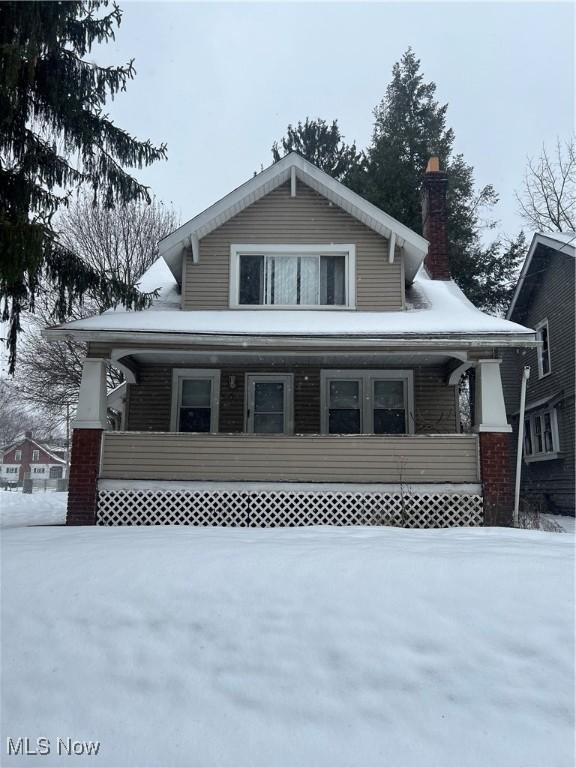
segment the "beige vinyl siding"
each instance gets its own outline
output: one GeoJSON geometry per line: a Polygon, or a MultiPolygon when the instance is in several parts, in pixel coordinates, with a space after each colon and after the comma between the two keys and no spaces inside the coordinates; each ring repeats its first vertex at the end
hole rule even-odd
{"type": "MultiPolygon", "coordinates": [[[[248,366],[218,366],[221,372],[220,391],[219,432],[242,432],[244,427],[245,382],[247,373],[290,373],[294,375],[294,431],[298,434],[312,434],[320,432],[320,367],[305,366],[275,367],[268,365],[252,365],[248,366]],[[234,376],[234,389],[230,385],[230,378],[234,376]]],[[[165,366],[141,366],[139,384],[128,386],[128,400],[126,429],[136,431],[170,431],[170,419],[172,368],[165,366]]],[[[415,425],[417,433],[453,433],[459,431],[455,387],[446,386],[446,374],[444,366],[414,368],[415,425]]]]}
{"type": "Polygon", "coordinates": [[[438,366],[434,367],[418,367],[414,369],[415,433],[456,433],[460,431],[457,398],[457,387],[447,385],[447,375],[445,366],[438,366]]]}
{"type": "Polygon", "coordinates": [[[125,421],[127,429],[142,431],[170,431],[170,425],[172,394],[172,368],[167,366],[141,366],[139,372],[139,384],[131,384],[127,386],[128,395],[126,417],[125,421]]]}
{"type": "Polygon", "coordinates": [[[403,309],[402,257],[399,248],[393,265],[388,264],[388,241],[299,181],[296,197],[290,197],[290,183],[284,184],[247,208],[200,241],[200,256],[198,265],[192,263],[190,254],[186,255],[185,281],[182,292],[182,309],[226,309],[229,305],[229,279],[230,247],[231,243],[254,244],[345,244],[352,243],[356,245],[357,309],[367,311],[394,310],[403,309]]]}
{"type": "Polygon", "coordinates": [[[104,434],[101,479],[117,479],[183,481],[237,481],[395,483],[427,483],[439,482],[478,483],[478,444],[476,435],[346,436],[307,436],[213,435],[150,433],[120,433],[108,432],[104,434]]]}

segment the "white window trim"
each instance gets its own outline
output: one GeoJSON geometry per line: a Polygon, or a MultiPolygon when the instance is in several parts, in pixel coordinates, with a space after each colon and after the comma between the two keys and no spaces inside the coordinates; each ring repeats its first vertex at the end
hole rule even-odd
{"type": "Polygon", "coordinates": [[[15,453],[15,461],[17,462],[22,460],[22,451],[20,450],[16,450],[15,453]]]}
{"type": "Polygon", "coordinates": [[[40,457],[40,452],[38,449],[34,449],[32,452],[32,461],[34,462],[38,462],[40,457]]]}
{"type": "Polygon", "coordinates": [[[189,369],[179,368],[173,369],[172,382],[171,430],[173,432],[179,432],[179,408],[181,392],[181,382],[185,379],[206,379],[212,381],[211,394],[211,412],[210,433],[218,433],[219,415],[220,383],[220,371],[216,369],[189,369]]]}
{"type": "Polygon", "coordinates": [[[414,378],[413,371],[408,369],[386,370],[338,369],[322,369],[321,374],[321,434],[328,434],[329,408],[329,395],[328,389],[330,380],[353,379],[361,379],[364,392],[361,420],[363,428],[362,434],[373,434],[373,412],[372,397],[367,397],[366,393],[371,391],[371,384],[373,380],[402,380],[406,382],[406,412],[407,434],[415,433],[414,407],[414,378]],[[367,430],[366,426],[370,427],[372,431],[367,430]]]}
{"type": "Polygon", "coordinates": [[[246,373],[245,378],[244,419],[244,424],[245,432],[254,434],[253,421],[254,404],[252,402],[251,387],[250,385],[251,381],[282,381],[285,386],[285,391],[284,432],[281,434],[294,434],[294,375],[286,373],[246,373]]]}
{"type": "Polygon", "coordinates": [[[525,422],[527,421],[529,426],[531,443],[533,451],[530,455],[525,453],[525,446],[523,447],[524,455],[524,462],[529,463],[557,459],[560,455],[560,448],[559,433],[557,419],[557,412],[555,406],[525,414],[525,422]],[[543,419],[545,414],[550,414],[553,450],[548,452],[544,451],[540,452],[535,452],[536,442],[536,437],[535,420],[537,416],[543,419]]]}
{"type": "Polygon", "coordinates": [[[543,373],[542,356],[543,351],[542,347],[537,347],[536,351],[537,355],[538,373],[538,378],[541,379],[547,377],[552,373],[551,360],[550,332],[548,319],[545,318],[537,324],[536,323],[535,330],[537,335],[542,328],[546,328],[547,332],[547,339],[548,347],[547,351],[548,363],[548,373],[543,373]]]}
{"type": "Polygon", "coordinates": [[[328,310],[335,311],[356,310],[356,244],[284,244],[230,244],[230,275],[229,306],[234,309],[253,310],[308,310],[321,311],[328,310]],[[273,305],[269,304],[255,305],[239,304],[239,256],[252,254],[259,255],[346,255],[346,297],[347,303],[343,305],[273,305]]]}

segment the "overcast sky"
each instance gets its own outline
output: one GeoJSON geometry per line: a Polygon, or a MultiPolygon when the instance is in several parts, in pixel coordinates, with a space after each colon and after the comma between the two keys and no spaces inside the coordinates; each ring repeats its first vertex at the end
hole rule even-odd
{"type": "Polygon", "coordinates": [[[456,132],[455,148],[475,167],[478,184],[493,183],[502,198],[497,211],[504,232],[515,235],[521,226],[513,193],[520,186],[528,155],[537,155],[543,141],[550,145],[558,137],[567,138],[574,128],[574,8],[570,3],[274,3],[121,2],[125,14],[115,42],[96,52],[98,63],[119,63],[134,57],[138,76],[108,109],[119,125],[140,137],[168,144],[168,160],[138,174],[158,197],[175,205],[184,222],[271,162],[270,145],[284,134],[287,125],[307,117],[337,118],[345,137],[364,148],[371,138],[373,109],[383,96],[394,64],[411,45],[420,59],[426,79],[436,81],[438,100],[449,103],[448,123],[456,132]]]}

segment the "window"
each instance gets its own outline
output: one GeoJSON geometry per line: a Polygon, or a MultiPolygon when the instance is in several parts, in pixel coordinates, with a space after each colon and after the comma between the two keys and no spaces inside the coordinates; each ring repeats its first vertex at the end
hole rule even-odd
{"type": "Polygon", "coordinates": [[[16,467],[5,467],[5,469],[6,473],[10,474],[14,474],[18,472],[18,468],[16,467]]]}
{"type": "Polygon", "coordinates": [[[557,420],[557,413],[555,407],[527,416],[524,423],[524,455],[527,462],[546,459],[556,458],[560,450],[557,420]]]}
{"type": "Polygon", "coordinates": [[[34,462],[39,461],[40,450],[33,450],[32,453],[32,461],[34,462]]]}
{"type": "Polygon", "coordinates": [[[247,374],[246,427],[247,432],[268,434],[289,433],[293,431],[292,419],[293,377],[289,374],[247,374]]]}
{"type": "Polygon", "coordinates": [[[200,369],[174,369],[173,375],[172,420],[171,427],[173,431],[184,432],[218,432],[218,424],[219,371],[200,369]]]}
{"type": "Polygon", "coordinates": [[[322,432],[330,434],[404,434],[413,432],[413,371],[326,371],[322,372],[322,432]]]}
{"type": "Polygon", "coordinates": [[[349,245],[259,245],[231,245],[230,295],[230,305],[234,307],[319,308],[353,308],[355,304],[355,245],[349,245]]]}
{"type": "Polygon", "coordinates": [[[34,467],[33,469],[33,473],[36,474],[44,474],[45,470],[44,471],[44,467],[34,467]]]}
{"type": "Polygon", "coordinates": [[[542,342],[542,346],[537,349],[539,379],[547,375],[551,372],[551,366],[549,340],[549,330],[548,321],[546,318],[536,326],[536,330],[537,340],[542,342]]]}
{"type": "Polygon", "coordinates": [[[21,450],[17,450],[16,452],[15,450],[15,461],[21,461],[22,456],[22,452],[21,450]]]}

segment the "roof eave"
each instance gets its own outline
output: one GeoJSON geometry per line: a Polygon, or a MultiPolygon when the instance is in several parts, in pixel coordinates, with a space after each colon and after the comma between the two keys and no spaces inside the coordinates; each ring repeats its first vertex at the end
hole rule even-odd
{"type": "Polygon", "coordinates": [[[572,245],[568,244],[563,245],[553,237],[542,233],[536,232],[533,236],[531,244],[523,266],[506,315],[506,320],[511,320],[511,318],[522,290],[534,253],[539,245],[544,245],[556,251],[561,251],[573,256],[575,255],[576,250],[572,245]]]}
{"type": "Polygon", "coordinates": [[[42,335],[49,339],[75,338],[84,342],[99,341],[125,343],[129,340],[141,342],[176,342],[185,346],[206,346],[210,345],[237,346],[241,340],[243,349],[250,346],[284,348],[296,345],[318,347],[327,346],[333,348],[359,343],[380,346],[400,347],[417,345],[430,348],[452,344],[469,347],[534,347],[539,345],[535,333],[443,333],[431,334],[409,333],[384,335],[364,334],[326,334],[313,336],[294,334],[270,334],[262,335],[242,333],[235,334],[215,333],[201,333],[156,331],[72,329],[54,327],[42,330],[42,335]]]}

